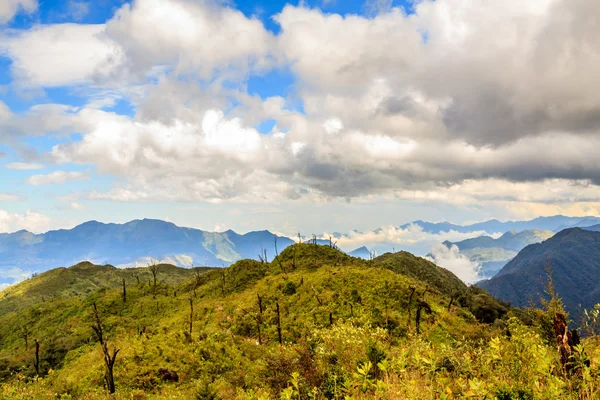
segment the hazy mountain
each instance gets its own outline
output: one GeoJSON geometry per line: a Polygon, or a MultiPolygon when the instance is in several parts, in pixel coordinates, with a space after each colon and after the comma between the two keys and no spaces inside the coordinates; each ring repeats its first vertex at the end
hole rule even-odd
{"type": "Polygon", "coordinates": [[[551,263],[554,282],[558,295],[562,297],[567,308],[570,312],[577,314],[581,308],[590,308],[600,301],[600,232],[591,231],[577,228],[563,230],[544,242],[527,246],[492,279],[477,284],[487,290],[496,297],[521,307],[538,302],[547,282],[547,276],[545,271],[548,259],[551,263]]]}
{"type": "Polygon", "coordinates": [[[511,231],[507,232],[497,239],[489,236],[482,236],[457,242],[453,242],[445,241],[444,244],[448,247],[455,245],[459,248],[460,254],[466,256],[469,260],[477,262],[482,266],[480,274],[482,279],[489,279],[495,275],[512,259],[516,256],[518,252],[528,245],[541,242],[549,238],[555,234],[549,230],[526,230],[521,232],[511,231]]]}
{"type": "MultiPolygon", "coordinates": [[[[59,230],[37,235],[24,231],[0,235],[0,270],[4,279],[0,283],[11,283],[13,279],[20,278],[29,273],[43,271],[53,268],[72,265],[84,260],[90,261],[98,264],[129,265],[135,266],[137,262],[145,263],[151,258],[169,262],[179,266],[217,266],[228,265],[242,258],[256,258],[266,248],[270,259],[274,254],[274,234],[267,231],[251,232],[242,235],[231,231],[219,233],[181,227],[165,221],[144,219],[132,221],[124,224],[106,224],[94,221],[88,222],[69,230],[59,230]]],[[[279,252],[294,242],[289,238],[277,237],[279,252]]]]}
{"type": "Polygon", "coordinates": [[[502,222],[495,219],[479,223],[464,225],[458,225],[446,222],[432,223],[419,220],[400,226],[401,229],[406,229],[413,225],[420,226],[426,232],[437,234],[443,232],[454,231],[464,233],[483,231],[490,233],[530,230],[548,230],[556,232],[567,228],[578,227],[585,227],[600,224],[600,218],[594,217],[569,217],[559,215],[548,217],[540,217],[526,221],[510,221],[502,222]]]}
{"type": "Polygon", "coordinates": [[[347,253],[351,256],[356,257],[364,259],[369,259],[371,256],[371,252],[365,245],[361,247],[347,253]]]}

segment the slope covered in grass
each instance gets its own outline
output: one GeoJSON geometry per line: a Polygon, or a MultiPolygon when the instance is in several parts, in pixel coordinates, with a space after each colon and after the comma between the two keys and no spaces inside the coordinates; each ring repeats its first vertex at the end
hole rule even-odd
{"type": "MultiPolygon", "coordinates": [[[[267,263],[243,260],[226,269],[208,271],[178,285],[168,284],[164,274],[156,290],[145,282],[129,286],[126,303],[118,287],[69,298],[53,299],[0,317],[0,398],[54,399],[61,398],[109,399],[103,386],[103,357],[92,329],[92,304],[99,308],[109,346],[120,348],[114,370],[117,389],[114,399],[274,399],[413,398],[417,399],[508,396],[529,395],[544,398],[569,394],[568,383],[552,375],[554,348],[542,342],[538,333],[505,314],[493,324],[481,324],[469,309],[479,294],[461,286],[464,306],[458,300],[451,304],[452,290],[446,289],[435,274],[415,275],[432,266],[407,255],[387,256],[387,265],[352,258],[330,247],[301,244],[285,250],[279,258],[267,263]],[[40,379],[33,379],[35,352],[31,342],[34,337],[40,341],[40,379]],[[30,341],[28,350],[21,332],[15,328],[26,322],[30,341]],[[395,264],[400,264],[413,275],[395,272],[395,264]]],[[[444,276],[448,283],[457,279],[444,276]]]]}
{"type": "MultiPolygon", "coordinates": [[[[86,296],[100,289],[108,289],[122,287],[123,279],[125,279],[127,285],[138,282],[149,284],[153,277],[148,268],[140,268],[120,269],[109,265],[99,266],[85,261],[69,268],[59,268],[39,274],[17,285],[11,286],[0,292],[0,316],[23,309],[35,304],[55,299],[86,296]]],[[[191,269],[181,268],[167,264],[159,264],[158,266],[162,280],[169,285],[176,285],[191,278],[198,271],[203,271],[212,269],[201,267],[191,269]]]]}

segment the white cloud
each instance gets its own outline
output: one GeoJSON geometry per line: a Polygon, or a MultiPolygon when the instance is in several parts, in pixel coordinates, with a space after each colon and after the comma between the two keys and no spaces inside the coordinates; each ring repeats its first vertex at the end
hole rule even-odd
{"type": "Polygon", "coordinates": [[[18,201],[22,199],[22,197],[18,195],[5,193],[0,193],[0,202],[4,201],[8,202],[9,201],[18,201]]]}
{"type": "Polygon", "coordinates": [[[69,0],[67,7],[67,12],[75,21],[79,21],[88,15],[90,10],[90,2],[81,1],[69,0]]]}
{"type": "Polygon", "coordinates": [[[83,108],[46,104],[16,116],[0,102],[0,128],[11,138],[51,133],[79,133],[82,138],[56,146],[52,151],[55,162],[93,164],[99,172],[121,178],[109,192],[91,192],[81,196],[127,201],[167,200],[220,202],[355,199],[365,201],[380,196],[416,202],[446,203],[461,207],[479,204],[523,216],[557,211],[597,213],[600,196],[600,166],[596,160],[600,145],[600,76],[600,37],[595,20],[596,0],[545,0],[472,3],[467,0],[420,1],[414,4],[415,14],[407,15],[384,0],[375,16],[325,14],[319,10],[287,5],[275,18],[283,30],[275,37],[257,20],[246,17],[239,11],[213,3],[178,0],[138,0],[123,6],[106,25],[50,25],[5,35],[4,50],[13,60],[14,74],[22,84],[50,86],[80,84],[101,92],[83,108]],[[295,76],[293,99],[302,102],[303,112],[294,112],[282,96],[263,99],[246,93],[245,79],[284,63],[295,76]],[[125,97],[137,109],[133,119],[98,109],[125,97]],[[268,118],[277,122],[271,133],[263,135],[252,128],[268,118]]]}
{"type": "Polygon", "coordinates": [[[69,205],[71,209],[77,210],[81,210],[85,209],[85,206],[77,202],[71,202],[69,205]]]}
{"type": "MultiPolygon", "coordinates": [[[[362,246],[366,246],[371,249],[379,251],[390,251],[394,248],[398,250],[409,248],[413,251],[421,250],[423,253],[435,245],[447,240],[454,242],[483,235],[499,236],[497,234],[480,231],[465,233],[453,231],[443,232],[436,234],[423,231],[422,227],[411,224],[408,228],[404,229],[393,226],[385,226],[375,230],[367,232],[362,232],[352,231],[336,240],[339,247],[349,251],[362,246]]],[[[319,237],[326,239],[333,235],[329,233],[324,233],[319,237]]]]}
{"type": "Polygon", "coordinates": [[[21,11],[26,13],[30,13],[34,12],[38,8],[38,4],[37,0],[2,0],[0,3],[0,24],[3,24],[11,20],[17,13],[21,11]]]}
{"type": "Polygon", "coordinates": [[[455,244],[449,248],[442,244],[438,244],[433,246],[430,253],[432,257],[431,261],[442,267],[447,269],[453,273],[464,282],[470,284],[474,283],[481,278],[479,278],[479,274],[481,267],[478,263],[470,260],[465,256],[460,253],[458,248],[455,244]]]}
{"type": "Polygon", "coordinates": [[[8,163],[3,166],[7,169],[14,170],[34,170],[43,169],[45,165],[34,163],[29,163],[16,162],[12,163],[8,163]]]}
{"type": "Polygon", "coordinates": [[[0,36],[0,52],[5,52],[13,60],[12,73],[19,83],[28,86],[41,86],[50,87],[85,83],[110,74],[121,62],[123,55],[120,48],[105,35],[105,25],[83,25],[67,23],[52,25],[40,25],[26,31],[17,32],[11,35],[0,36]]]}
{"type": "Polygon", "coordinates": [[[266,30],[260,21],[247,18],[239,11],[208,2],[201,3],[183,0],[135,0],[132,5],[125,4],[107,24],[107,33],[114,41],[119,43],[127,55],[127,67],[132,73],[140,72],[144,73],[157,65],[167,65],[173,67],[180,73],[194,73],[204,77],[209,77],[219,69],[224,74],[236,69],[244,71],[252,67],[263,67],[269,64],[269,53],[273,47],[273,37],[266,30]]]}
{"type": "Polygon", "coordinates": [[[30,210],[23,214],[16,214],[10,213],[4,210],[0,209],[0,232],[13,232],[24,229],[34,233],[39,233],[48,231],[51,227],[53,222],[51,218],[36,211],[30,210]]]}
{"type": "Polygon", "coordinates": [[[86,180],[90,179],[86,173],[78,172],[56,171],[49,174],[43,175],[34,175],[28,178],[25,183],[36,186],[40,185],[61,184],[77,181],[86,180]]]}

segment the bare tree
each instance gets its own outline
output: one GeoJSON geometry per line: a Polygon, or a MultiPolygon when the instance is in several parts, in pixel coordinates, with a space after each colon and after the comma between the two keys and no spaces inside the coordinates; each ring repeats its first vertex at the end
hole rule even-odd
{"type": "Polygon", "coordinates": [[[277,236],[275,235],[273,236],[274,240],[275,258],[277,260],[282,272],[285,272],[285,269],[279,257],[277,245],[277,236]]]}
{"type": "Polygon", "coordinates": [[[190,338],[191,340],[193,329],[193,324],[194,314],[193,301],[192,297],[189,298],[190,308],[190,312],[189,331],[190,338]]]}
{"type": "Polygon", "coordinates": [[[262,345],[261,327],[263,320],[263,312],[262,299],[260,295],[261,294],[257,294],[258,301],[259,313],[256,319],[257,324],[258,338],[259,345],[262,345]]]}
{"type": "Polygon", "coordinates": [[[268,263],[267,250],[261,247],[261,251],[259,255],[258,255],[260,262],[264,263],[262,264],[266,264],[268,263]]]}
{"type": "Polygon", "coordinates": [[[201,285],[202,281],[202,273],[199,271],[201,270],[196,270],[195,272],[194,279],[195,277],[194,286],[193,293],[194,291],[194,297],[198,296],[197,295],[196,292],[197,288],[201,285]]]}
{"type": "Polygon", "coordinates": [[[36,376],[39,376],[40,374],[40,361],[39,357],[40,345],[37,339],[35,339],[35,356],[34,367],[36,371],[36,376]]]}
{"type": "Polygon", "coordinates": [[[122,295],[123,303],[126,303],[127,299],[127,295],[126,288],[125,278],[123,278],[122,283],[122,295]]]}
{"type": "Polygon", "coordinates": [[[223,267],[221,271],[221,287],[222,295],[224,295],[225,289],[225,282],[226,284],[225,275],[225,268],[223,267]]]}
{"type": "Polygon", "coordinates": [[[105,341],[102,322],[95,302],[93,308],[95,319],[94,325],[92,325],[92,328],[96,334],[103,350],[105,366],[105,381],[110,394],[115,394],[115,385],[113,371],[114,365],[119,349],[118,350],[115,343],[113,346],[112,355],[108,348],[107,342],[105,341]]]}
{"type": "Polygon", "coordinates": [[[156,295],[157,282],[157,278],[158,274],[160,271],[160,264],[157,264],[156,261],[151,261],[153,262],[148,264],[148,268],[151,273],[153,277],[153,287],[154,295],[156,295]]]}
{"type": "Polygon", "coordinates": [[[30,350],[29,349],[29,342],[30,330],[28,324],[26,323],[20,327],[20,331],[19,334],[21,338],[25,341],[26,351],[30,350]]]}

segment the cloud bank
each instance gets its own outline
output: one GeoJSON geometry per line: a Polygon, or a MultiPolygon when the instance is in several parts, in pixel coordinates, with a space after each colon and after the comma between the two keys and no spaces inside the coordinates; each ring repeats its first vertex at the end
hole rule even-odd
{"type": "MultiPolygon", "coordinates": [[[[485,204],[521,216],[560,212],[597,214],[600,203],[600,164],[596,161],[600,143],[600,26],[596,19],[600,6],[596,0],[509,0],[502,2],[455,0],[419,1],[410,15],[386,2],[369,2],[375,11],[368,16],[329,14],[315,8],[287,5],[273,18],[281,30],[275,35],[259,20],[218,3],[177,0],[137,0],[121,7],[105,25],[57,24],[1,33],[0,51],[12,60],[13,84],[28,88],[69,86],[90,94],[88,104],[77,107],[52,104],[39,105],[21,114],[0,106],[0,127],[10,140],[49,133],[68,137],[44,155],[57,164],[82,164],[116,179],[112,189],[77,194],[82,198],[132,202],[155,200],[219,202],[245,202],[326,201],[333,198],[369,201],[376,197],[462,205],[485,204]],[[289,71],[294,81],[290,92],[261,97],[248,91],[248,79],[281,70],[289,71]],[[127,100],[135,109],[134,116],[121,115],[102,106],[120,100],[127,100]],[[271,120],[273,128],[263,133],[256,127],[271,120]]],[[[59,179],[32,177],[33,181],[47,182],[59,179]]]]}

